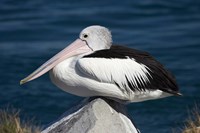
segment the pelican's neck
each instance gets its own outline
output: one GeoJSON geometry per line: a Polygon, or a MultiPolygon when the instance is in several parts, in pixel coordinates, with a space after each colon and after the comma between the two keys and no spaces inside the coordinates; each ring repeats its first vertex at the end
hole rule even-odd
{"type": "Polygon", "coordinates": [[[71,77],[69,76],[73,73],[75,73],[75,66],[78,60],[84,56],[89,54],[91,53],[87,53],[85,54],[79,55],[68,58],[56,65],[50,72],[50,77],[53,77],[61,79],[65,79],[67,77],[71,77]]]}
{"type": "Polygon", "coordinates": [[[74,68],[77,61],[77,60],[81,58],[82,57],[76,56],[72,56],[74,57],[71,57],[67,59],[66,59],[55,66],[52,70],[53,72],[59,74],[60,72],[62,76],[63,72],[67,71],[69,69],[73,69],[74,68]]]}

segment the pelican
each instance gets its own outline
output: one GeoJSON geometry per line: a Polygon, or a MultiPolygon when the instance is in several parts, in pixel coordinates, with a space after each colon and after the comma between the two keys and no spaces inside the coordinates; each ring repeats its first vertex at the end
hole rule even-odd
{"type": "Polygon", "coordinates": [[[117,45],[112,45],[112,39],[111,32],[106,28],[102,26],[95,25],[87,27],[80,32],[79,38],[72,43],[50,59],[31,74],[19,82],[22,84],[35,79],[39,77],[49,71],[51,81],[59,88],[67,92],[75,95],[84,97],[99,96],[107,97],[113,99],[128,102],[139,102],[147,100],[151,100],[175,95],[179,96],[180,95],[178,87],[175,79],[173,75],[168,71],[164,67],[164,66],[151,56],[149,53],[126,47],[117,45]]]}

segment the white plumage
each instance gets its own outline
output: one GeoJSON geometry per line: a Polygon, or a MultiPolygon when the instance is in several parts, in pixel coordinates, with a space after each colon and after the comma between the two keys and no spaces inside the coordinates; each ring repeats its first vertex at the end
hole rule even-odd
{"type": "MultiPolygon", "coordinates": [[[[127,80],[133,83],[135,85],[134,86],[138,87],[136,80],[141,84],[147,84],[145,83],[150,81],[149,80],[147,76],[151,74],[147,71],[148,67],[142,64],[137,63],[134,59],[126,58],[128,59],[118,59],[94,58],[82,58],[77,61],[77,66],[81,72],[82,72],[86,75],[90,75],[90,77],[97,80],[98,81],[106,83],[115,84],[115,82],[121,87],[119,88],[123,90],[121,91],[125,91],[124,85],[128,85],[127,80]]],[[[129,90],[130,91],[131,91],[130,87],[129,90]]]]}
{"type": "Polygon", "coordinates": [[[80,96],[86,97],[95,96],[105,96],[114,99],[119,99],[123,101],[132,102],[137,102],[147,100],[161,98],[171,95],[159,90],[132,91],[129,87],[128,91],[123,85],[123,84],[128,86],[126,80],[124,76],[126,73],[132,79],[140,74],[147,78],[145,73],[147,69],[143,66],[130,59],[129,60],[109,59],[100,59],[96,58],[88,59],[73,57],[75,58],[69,58],[62,62],[52,69],[50,75],[52,82],[60,88],[67,92],[80,96]],[[132,63],[138,67],[142,67],[138,69],[139,71],[133,67],[129,67],[132,63]],[[123,68],[119,67],[124,65],[128,68],[120,72],[123,68]],[[120,86],[115,85],[114,80],[116,80],[120,86]],[[133,75],[131,70],[139,74],[133,75]],[[117,66],[112,68],[112,65],[117,66]]]}

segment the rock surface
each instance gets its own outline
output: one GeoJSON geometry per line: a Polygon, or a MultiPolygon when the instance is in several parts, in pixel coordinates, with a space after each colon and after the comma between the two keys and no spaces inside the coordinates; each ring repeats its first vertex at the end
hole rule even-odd
{"type": "Polygon", "coordinates": [[[137,129],[135,127],[131,121],[126,115],[125,106],[114,101],[102,99],[103,98],[98,98],[91,100],[88,99],[83,102],[69,111],[65,113],[62,117],[55,122],[44,130],[43,129],[42,133],[138,133],[137,129]]]}

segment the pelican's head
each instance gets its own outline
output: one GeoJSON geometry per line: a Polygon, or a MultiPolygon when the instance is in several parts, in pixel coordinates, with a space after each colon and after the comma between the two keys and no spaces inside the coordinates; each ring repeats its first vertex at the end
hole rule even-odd
{"type": "Polygon", "coordinates": [[[91,49],[95,51],[103,49],[109,49],[111,47],[112,41],[112,37],[110,32],[107,28],[100,26],[90,26],[86,28],[81,31],[79,38],[84,41],[86,41],[88,45],[91,49]]]}
{"type": "Polygon", "coordinates": [[[35,79],[39,77],[44,74],[50,70],[58,64],[68,58],[74,56],[85,54],[89,54],[95,51],[104,49],[108,49],[110,48],[112,43],[112,39],[110,31],[106,28],[101,26],[89,26],[81,31],[79,38],[72,43],[60,52],[50,59],[36,70],[31,74],[22,80],[21,79],[20,84],[23,84],[30,81],[35,79]]]}

